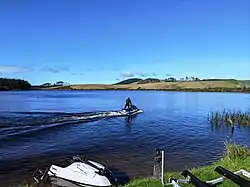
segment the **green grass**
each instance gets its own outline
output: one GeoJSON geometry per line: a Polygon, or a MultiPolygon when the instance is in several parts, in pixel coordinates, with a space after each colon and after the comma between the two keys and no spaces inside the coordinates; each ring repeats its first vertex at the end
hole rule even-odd
{"type": "Polygon", "coordinates": [[[29,184],[25,182],[22,183],[18,185],[12,186],[9,187],[35,187],[35,185],[33,184],[29,184]]]}
{"type": "MultiPolygon", "coordinates": [[[[218,166],[220,166],[224,167],[229,170],[234,172],[241,169],[246,169],[244,170],[250,171],[250,150],[247,148],[234,144],[228,144],[227,143],[226,148],[225,156],[221,159],[211,165],[198,168],[194,168],[190,170],[192,173],[200,179],[205,181],[212,180],[221,176],[213,170],[218,166]]],[[[149,178],[145,179],[139,180],[134,180],[125,186],[127,187],[160,187],[162,186],[160,181],[149,178]]],[[[171,177],[178,178],[184,178],[179,174],[182,172],[166,172],[165,175],[165,182],[167,183],[169,178],[171,177]]],[[[222,183],[221,183],[220,187],[238,187],[237,185],[228,180],[226,180],[222,183]]],[[[186,184],[181,186],[185,187],[191,187],[194,185],[190,185],[186,184]]]]}
{"type": "Polygon", "coordinates": [[[241,81],[240,82],[246,87],[250,87],[250,80],[243,80],[241,81]]]}
{"type": "MultiPolygon", "coordinates": [[[[236,144],[231,143],[227,143],[224,157],[212,164],[207,166],[194,168],[190,170],[191,172],[192,173],[200,179],[205,181],[212,180],[222,176],[217,173],[213,170],[218,166],[221,166],[229,170],[234,172],[241,169],[246,169],[244,170],[250,171],[250,149],[236,144]]],[[[123,187],[162,187],[161,181],[150,178],[145,178],[143,179],[135,179],[130,182],[126,185],[123,187]]],[[[169,178],[172,177],[177,178],[181,178],[185,179],[179,174],[182,172],[166,172],[165,175],[165,182],[167,183],[169,178]]],[[[238,186],[229,180],[226,180],[218,186],[222,187],[238,187],[238,186]]],[[[34,186],[23,184],[24,185],[16,186],[17,187],[34,187],[34,186]]],[[[181,186],[186,187],[193,187],[193,185],[184,184],[181,186]]]]}

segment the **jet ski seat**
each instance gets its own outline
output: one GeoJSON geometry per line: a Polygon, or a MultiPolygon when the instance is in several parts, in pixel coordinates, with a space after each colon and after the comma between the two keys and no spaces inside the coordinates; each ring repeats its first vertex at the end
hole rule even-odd
{"type": "Polygon", "coordinates": [[[130,111],[139,110],[137,109],[139,108],[134,105],[133,104],[130,108],[126,109],[126,111],[130,111]]]}

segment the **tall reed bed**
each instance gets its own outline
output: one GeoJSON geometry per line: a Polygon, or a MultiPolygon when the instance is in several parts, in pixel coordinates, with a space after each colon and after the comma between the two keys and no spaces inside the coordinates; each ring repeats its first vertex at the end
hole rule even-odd
{"type": "Polygon", "coordinates": [[[245,111],[237,110],[227,110],[212,112],[208,115],[208,121],[213,125],[233,125],[246,126],[250,126],[250,109],[249,109],[245,111]]]}

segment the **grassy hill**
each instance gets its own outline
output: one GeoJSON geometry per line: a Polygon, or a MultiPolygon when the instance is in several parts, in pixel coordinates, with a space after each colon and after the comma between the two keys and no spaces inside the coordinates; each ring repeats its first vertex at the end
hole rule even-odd
{"type": "Polygon", "coordinates": [[[134,78],[136,79],[131,79],[125,80],[115,84],[81,84],[62,86],[57,86],[45,88],[42,89],[55,90],[111,90],[154,90],[177,91],[203,91],[224,92],[250,92],[250,81],[246,80],[242,81],[241,80],[227,79],[216,79],[196,81],[184,81],[166,82],[163,80],[156,79],[152,79],[148,78],[143,80],[134,78]]]}
{"type": "Polygon", "coordinates": [[[243,81],[239,81],[241,82],[243,86],[248,87],[250,87],[250,80],[241,80],[243,81]]]}
{"type": "Polygon", "coordinates": [[[116,85],[129,84],[136,83],[142,80],[143,79],[135,78],[130,78],[132,79],[127,79],[120,82],[113,84],[116,85]]]}

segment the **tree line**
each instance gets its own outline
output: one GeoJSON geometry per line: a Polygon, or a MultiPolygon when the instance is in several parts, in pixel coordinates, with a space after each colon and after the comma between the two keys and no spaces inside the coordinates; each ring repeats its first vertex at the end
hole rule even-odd
{"type": "Polygon", "coordinates": [[[142,80],[139,81],[139,83],[143,84],[147,83],[162,82],[162,81],[169,82],[184,81],[200,81],[202,80],[197,77],[192,77],[194,76],[188,77],[187,76],[184,78],[177,79],[173,77],[169,77],[163,80],[155,78],[149,78],[142,80]]]}
{"type": "Polygon", "coordinates": [[[165,81],[168,82],[184,81],[199,81],[201,80],[197,77],[195,77],[191,76],[191,77],[186,76],[185,78],[180,78],[179,80],[173,77],[166,78],[165,81]]]}
{"type": "Polygon", "coordinates": [[[27,81],[20,79],[14,79],[4,78],[0,78],[0,90],[28,90],[31,88],[31,84],[27,81]]]}
{"type": "Polygon", "coordinates": [[[67,86],[71,84],[66,82],[60,81],[55,82],[57,83],[45,83],[40,86],[41,87],[48,87],[61,86],[67,86]]]}
{"type": "Polygon", "coordinates": [[[201,79],[197,77],[192,77],[194,76],[188,77],[187,76],[184,78],[177,79],[173,77],[169,77],[165,79],[161,80],[163,79],[153,78],[148,78],[144,79],[134,78],[127,79],[120,82],[114,84],[120,85],[118,84],[129,84],[137,82],[138,84],[155,83],[165,81],[163,82],[168,82],[185,81],[201,81],[201,79]]]}

